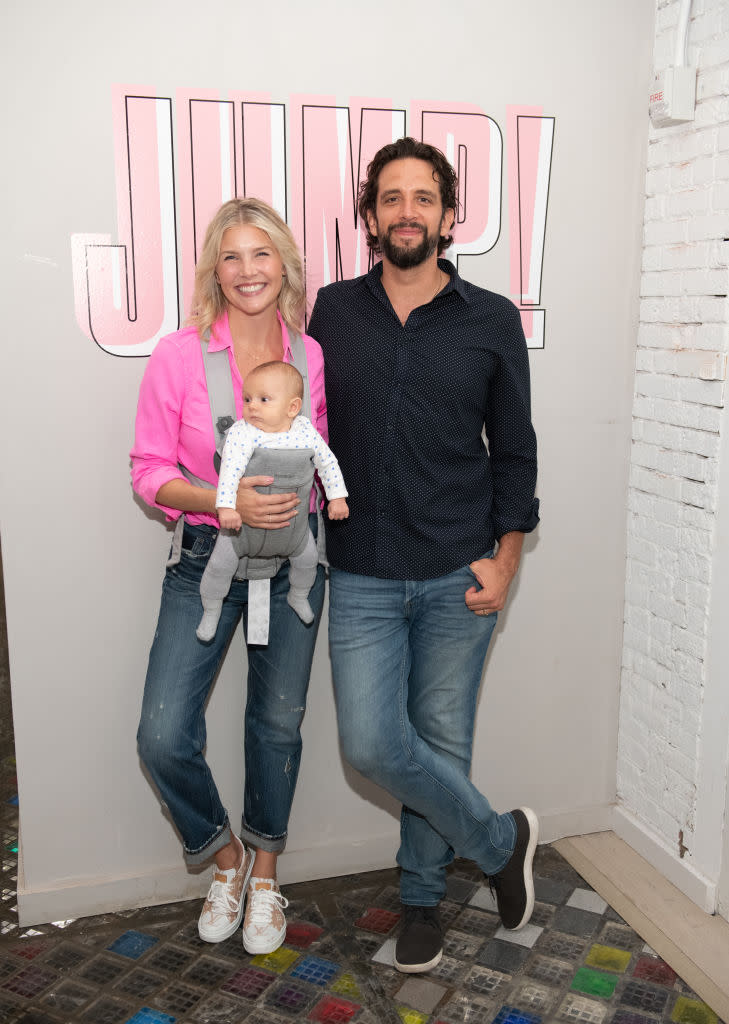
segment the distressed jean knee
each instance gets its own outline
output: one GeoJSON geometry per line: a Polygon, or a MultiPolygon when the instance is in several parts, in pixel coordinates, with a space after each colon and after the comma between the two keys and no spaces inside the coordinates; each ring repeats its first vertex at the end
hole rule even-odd
{"type": "Polygon", "coordinates": [[[137,744],[137,748],[140,759],[147,769],[152,771],[159,751],[159,744],[154,734],[154,730],[148,727],[147,722],[143,719],[139,725],[136,738],[137,744]]]}
{"type": "Polygon", "coordinates": [[[165,772],[172,764],[176,764],[186,759],[184,751],[180,750],[174,732],[168,729],[163,721],[151,716],[143,715],[137,731],[137,745],[140,758],[142,762],[154,778],[164,776],[165,772]]]}

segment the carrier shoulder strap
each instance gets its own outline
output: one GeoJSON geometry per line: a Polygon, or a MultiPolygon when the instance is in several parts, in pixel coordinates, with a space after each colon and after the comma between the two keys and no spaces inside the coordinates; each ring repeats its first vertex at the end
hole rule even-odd
{"type": "Polygon", "coordinates": [[[312,420],[311,398],[309,377],[305,346],[303,340],[299,334],[291,332],[290,337],[290,343],[292,358],[292,363],[302,376],[303,382],[302,412],[308,419],[312,420]]]}
{"type": "Polygon", "coordinates": [[[214,352],[209,351],[209,332],[206,332],[201,341],[202,354],[215,441],[215,453],[213,457],[216,473],[220,470],[220,459],[227,432],[236,419],[236,403],[227,347],[214,352]]]}

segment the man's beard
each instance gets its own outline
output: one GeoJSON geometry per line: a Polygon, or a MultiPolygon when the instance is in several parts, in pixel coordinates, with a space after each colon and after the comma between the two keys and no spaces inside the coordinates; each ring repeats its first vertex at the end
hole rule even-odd
{"type": "Polygon", "coordinates": [[[426,231],[423,227],[423,238],[417,245],[405,247],[396,245],[392,239],[392,233],[396,228],[406,226],[410,227],[414,226],[421,227],[420,225],[413,225],[402,223],[390,226],[384,236],[378,239],[382,254],[392,264],[400,269],[407,269],[419,266],[428,260],[437,248],[440,235],[428,236],[426,231]]]}

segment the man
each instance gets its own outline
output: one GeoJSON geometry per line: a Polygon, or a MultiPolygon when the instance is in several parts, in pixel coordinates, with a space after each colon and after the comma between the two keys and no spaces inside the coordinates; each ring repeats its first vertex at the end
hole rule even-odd
{"type": "Polygon", "coordinates": [[[445,869],[455,855],[473,859],[491,879],[503,925],[514,930],[527,923],[533,908],[532,864],[538,829],[536,816],[527,807],[499,815],[469,780],[475,710],[488,643],[518,566],[524,534],[537,526],[536,443],[530,417],[528,356],[518,311],[507,299],[462,281],[452,263],[437,257],[451,243],[457,205],[455,173],[442,152],[407,137],[380,149],[359,191],[359,213],[368,230],[368,245],[383,258],[366,276],[320,289],[308,330],[324,347],[330,441],[350,490],[351,519],[326,527],[330,567],[330,645],[342,749],[349,763],[402,801],[400,863],[403,918],[394,961],[399,970],[416,974],[436,966],[442,955],[443,933],[437,907],[445,892],[445,869]]]}

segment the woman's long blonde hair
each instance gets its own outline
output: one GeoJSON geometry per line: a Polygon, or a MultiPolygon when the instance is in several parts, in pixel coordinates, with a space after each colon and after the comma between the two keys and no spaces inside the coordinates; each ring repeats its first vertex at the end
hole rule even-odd
{"type": "Polygon", "coordinates": [[[291,230],[275,210],[261,200],[254,198],[236,198],[224,203],[218,210],[208,225],[201,254],[196,267],[192,311],[189,323],[196,327],[201,337],[216,322],[226,309],[226,301],[215,274],[224,232],[229,228],[241,224],[251,225],[265,232],[278,252],[284,267],[284,275],[277,305],[283,319],[288,328],[296,332],[302,329],[306,300],[303,261],[291,230]]]}

